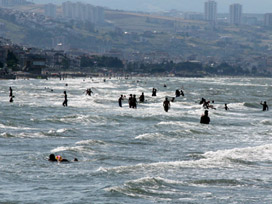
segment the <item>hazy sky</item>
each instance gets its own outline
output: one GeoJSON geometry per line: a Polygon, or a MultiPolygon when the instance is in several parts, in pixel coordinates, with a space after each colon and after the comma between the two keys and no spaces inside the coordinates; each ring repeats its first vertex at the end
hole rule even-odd
{"type": "MultiPolygon", "coordinates": [[[[175,9],[183,11],[203,12],[204,3],[208,0],[83,0],[81,1],[92,3],[90,4],[105,6],[109,8],[124,10],[143,11],[159,11],[175,9]]],[[[272,13],[272,0],[215,0],[218,4],[218,12],[228,12],[229,8],[229,5],[235,3],[239,3],[243,5],[243,11],[246,13],[272,13]]],[[[35,0],[33,1],[39,3],[43,2],[47,2],[56,3],[56,1],[52,0],[35,0]]],[[[67,1],[65,0],[59,0],[58,2],[67,1]]],[[[80,1],[78,0],[69,0],[72,1],[80,1]]]]}

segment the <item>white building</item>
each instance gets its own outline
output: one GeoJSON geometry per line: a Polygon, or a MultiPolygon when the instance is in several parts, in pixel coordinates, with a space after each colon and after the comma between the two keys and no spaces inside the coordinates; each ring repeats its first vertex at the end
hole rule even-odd
{"type": "Polygon", "coordinates": [[[57,6],[54,4],[53,4],[49,3],[51,4],[46,4],[44,7],[44,12],[45,16],[51,17],[52,18],[56,18],[56,14],[57,6]]]}
{"type": "Polygon", "coordinates": [[[267,26],[272,27],[272,13],[266,13],[264,17],[264,25],[267,26]]]}
{"type": "Polygon", "coordinates": [[[75,3],[69,2],[64,2],[62,5],[62,16],[65,18],[81,21],[88,21],[95,24],[102,23],[104,22],[104,8],[100,7],[96,7],[89,4],[80,3],[80,2],[75,3]]]}
{"type": "Polygon", "coordinates": [[[211,1],[211,0],[207,2],[205,2],[205,19],[206,21],[215,22],[217,19],[217,3],[215,1],[211,1]]]}
{"type": "Polygon", "coordinates": [[[242,5],[238,4],[234,4],[230,5],[229,11],[230,13],[229,12],[230,18],[230,24],[235,25],[240,25],[242,22],[242,5]]]}

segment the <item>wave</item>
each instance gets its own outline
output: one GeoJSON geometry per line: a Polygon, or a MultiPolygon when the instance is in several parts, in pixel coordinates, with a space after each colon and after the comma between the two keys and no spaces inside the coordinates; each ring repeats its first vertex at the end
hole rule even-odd
{"type": "Polygon", "coordinates": [[[11,134],[7,132],[4,132],[0,134],[1,137],[5,138],[9,138],[16,137],[16,135],[11,134]]]}
{"type": "Polygon", "coordinates": [[[94,153],[94,152],[91,148],[84,146],[77,146],[69,147],[62,146],[58,147],[54,149],[53,149],[49,152],[53,153],[62,152],[68,151],[73,152],[84,153],[89,155],[93,155],[94,153]]]}
{"type": "Polygon", "coordinates": [[[245,102],[242,104],[246,107],[251,108],[256,108],[261,109],[262,108],[260,104],[259,103],[255,103],[245,102]]]}
{"type": "Polygon", "coordinates": [[[135,139],[146,140],[150,140],[154,139],[163,138],[164,136],[163,134],[159,133],[144,133],[146,134],[142,134],[135,137],[135,139]]]}
{"type": "Polygon", "coordinates": [[[201,159],[197,160],[183,161],[161,162],[153,163],[142,163],[130,166],[121,166],[109,168],[100,168],[96,171],[105,172],[126,173],[130,173],[137,172],[141,170],[146,171],[156,171],[161,169],[168,170],[166,169],[185,168],[242,168],[249,167],[249,169],[251,165],[256,165],[260,162],[271,162],[272,148],[272,144],[267,144],[269,145],[264,145],[255,147],[239,148],[227,150],[223,150],[207,152],[201,155],[201,159]]]}
{"type": "Polygon", "coordinates": [[[96,145],[103,145],[107,144],[103,141],[99,140],[83,140],[75,143],[78,145],[89,145],[87,144],[96,145]]]}
{"type": "Polygon", "coordinates": [[[181,182],[160,178],[162,177],[145,177],[139,179],[126,182],[123,186],[116,186],[104,189],[105,191],[113,193],[118,193],[125,194],[125,195],[133,197],[150,198],[154,199],[155,198],[159,200],[166,200],[170,201],[174,198],[179,198],[181,194],[183,194],[182,190],[178,190],[174,185],[183,185],[183,182],[181,182]]]}

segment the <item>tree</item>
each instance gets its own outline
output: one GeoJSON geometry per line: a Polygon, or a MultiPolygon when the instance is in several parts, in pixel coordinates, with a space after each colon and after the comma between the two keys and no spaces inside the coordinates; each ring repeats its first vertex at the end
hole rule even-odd
{"type": "Polygon", "coordinates": [[[13,70],[17,70],[18,59],[17,58],[13,52],[8,50],[7,58],[6,59],[7,67],[13,69],[13,70]]]}

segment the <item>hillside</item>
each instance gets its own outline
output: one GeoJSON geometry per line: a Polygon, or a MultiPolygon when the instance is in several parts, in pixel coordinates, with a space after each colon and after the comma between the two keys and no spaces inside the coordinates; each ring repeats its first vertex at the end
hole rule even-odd
{"type": "MultiPolygon", "coordinates": [[[[61,49],[75,49],[88,52],[105,54],[114,52],[119,57],[134,60],[174,60],[178,61],[191,60],[196,60],[204,62],[214,61],[222,62],[226,61],[244,66],[249,63],[254,64],[256,60],[264,60],[263,58],[272,55],[271,51],[272,43],[272,30],[263,27],[253,26],[243,26],[237,27],[226,24],[220,24],[213,26],[203,21],[190,21],[178,18],[159,16],[146,13],[139,13],[110,10],[106,10],[105,17],[105,24],[93,26],[92,24],[72,21],[68,22],[49,19],[41,15],[42,11],[41,6],[33,5],[35,6],[22,8],[23,11],[14,11],[1,9],[0,16],[0,22],[3,28],[0,32],[0,35],[22,45],[32,46],[42,48],[54,48],[59,41],[64,45],[61,49]]],[[[258,62],[255,66],[263,66],[264,62],[258,62]]]]}

